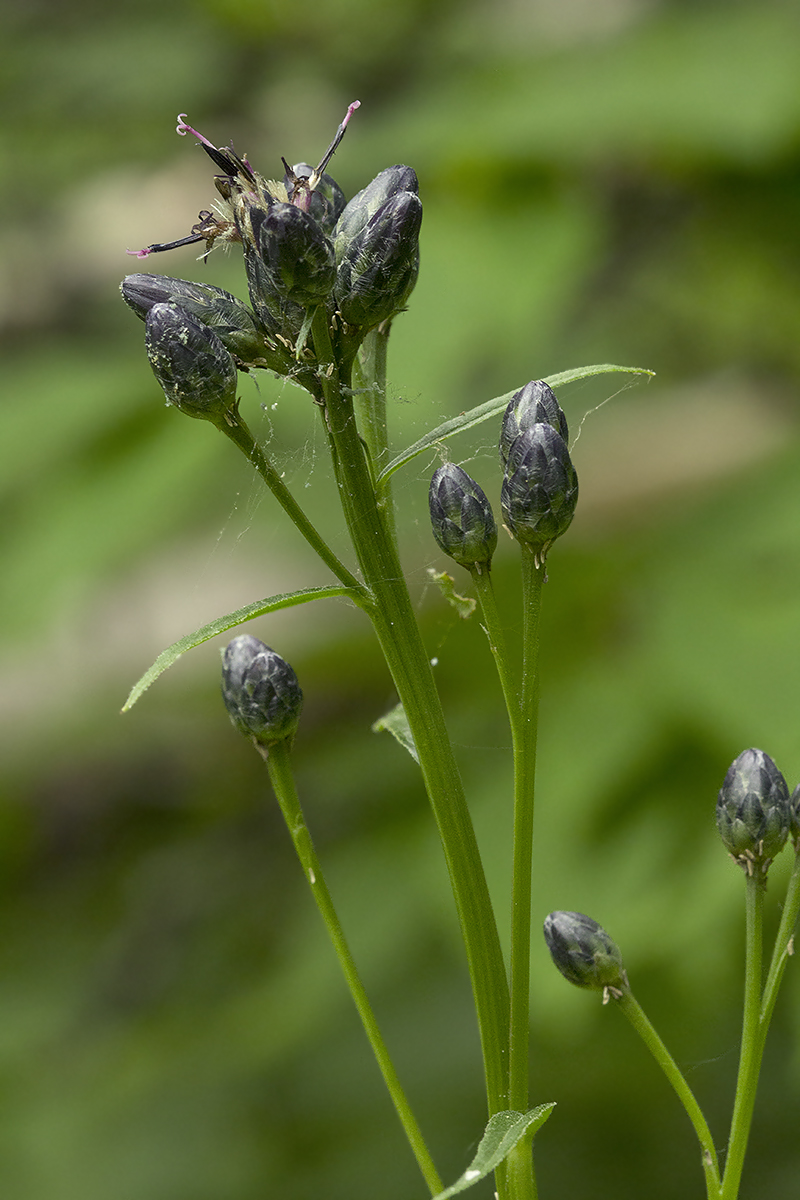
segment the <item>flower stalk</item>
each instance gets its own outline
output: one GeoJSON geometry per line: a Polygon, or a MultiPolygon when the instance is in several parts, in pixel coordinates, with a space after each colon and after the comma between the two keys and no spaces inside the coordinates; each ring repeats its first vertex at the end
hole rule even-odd
{"type": "Polygon", "coordinates": [[[345,980],[397,1114],[425,1181],[432,1196],[442,1191],[443,1185],[405,1093],[382,1035],[339,919],[299,801],[290,759],[289,743],[285,740],[276,743],[267,750],[255,744],[266,763],[270,779],[298,858],[340,964],[345,980]]]}
{"type": "Polygon", "coordinates": [[[340,497],[362,573],[375,602],[368,611],[410,727],[443,847],[466,950],[481,1040],[490,1115],[507,1108],[509,1015],[507,980],[495,918],[462,783],[444,721],[440,701],[393,540],[377,502],[367,460],[354,416],[349,373],[343,379],[333,352],[325,309],[318,307],[311,327],[315,350],[321,364],[320,379],[326,426],[334,451],[340,497]]]}

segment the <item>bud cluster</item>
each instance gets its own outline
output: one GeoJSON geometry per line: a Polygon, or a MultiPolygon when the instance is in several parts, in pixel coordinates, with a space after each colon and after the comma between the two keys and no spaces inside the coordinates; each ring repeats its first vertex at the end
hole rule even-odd
{"type": "Polygon", "coordinates": [[[179,117],[178,133],[194,135],[221,173],[214,178],[219,197],[214,212],[203,210],[188,236],[169,243],[156,243],[136,253],[140,258],[190,243],[204,243],[207,254],[217,243],[242,245],[251,308],[222,289],[158,275],[134,274],[122,283],[123,299],[145,322],[154,305],[171,305],[183,316],[174,318],[169,336],[165,328],[151,341],[157,357],[174,360],[166,390],[169,402],[178,403],[176,396],[192,389],[197,371],[190,365],[191,354],[198,345],[197,322],[213,334],[203,352],[220,340],[238,369],[265,368],[310,386],[318,363],[308,331],[311,315],[321,304],[326,311],[335,349],[352,354],[370,329],[391,319],[403,308],[415,284],[419,266],[418,240],[422,215],[416,175],[409,166],[388,167],[347,204],[338,183],[324,171],[358,103],[352,105],[317,169],[304,162],[286,168],[282,181],[266,180],[230,148],[218,148],[179,117]],[[171,352],[167,346],[170,336],[184,347],[171,352]],[[185,386],[178,376],[181,363],[187,370],[185,386]]]}
{"type": "Polygon", "coordinates": [[[578,479],[567,448],[568,430],[566,418],[549,386],[543,381],[532,381],[515,393],[504,414],[499,447],[504,473],[501,495],[501,504],[507,526],[520,543],[527,546],[541,562],[553,542],[565,532],[573,518],[578,496],[578,479]]]}

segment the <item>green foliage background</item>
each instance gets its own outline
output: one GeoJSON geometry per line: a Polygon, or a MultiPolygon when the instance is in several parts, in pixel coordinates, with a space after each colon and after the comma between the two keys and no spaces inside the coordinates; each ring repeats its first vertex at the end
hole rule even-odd
{"type": "MultiPolygon", "coordinates": [[[[227,724],[217,693],[218,648],[211,643],[181,661],[126,718],[117,715],[129,685],[170,640],[257,596],[326,581],[272,503],[212,429],[165,410],[143,355],[140,326],[116,296],[118,278],[138,266],[123,250],[185,234],[213,193],[204,156],[171,133],[178,109],[217,143],[235,142],[266,175],[321,153],[350,99],[363,100],[334,165],[348,195],[393,161],[416,166],[425,205],[420,283],[392,338],[392,424],[400,447],[440,420],[535,377],[596,360],[654,368],[650,385],[605,380],[563,391],[583,493],[573,531],[552,553],[546,599],[536,920],[555,907],[587,911],[621,944],[637,994],[686,1070],[724,1147],[740,1013],[741,882],[715,840],[712,805],[728,763],[748,744],[770,751],[794,786],[800,776],[800,459],[797,388],[800,381],[800,12],[793,1],[574,0],[182,0],[111,7],[92,0],[7,0],[2,10],[3,100],[0,249],[3,745],[0,858],[0,1188],[6,1200],[367,1200],[411,1200],[424,1195],[307,897],[260,764],[227,724]]],[[[379,1015],[444,1175],[453,1180],[468,1162],[484,1123],[478,1049],[462,955],[437,842],[411,759],[368,727],[392,702],[391,687],[362,621],[342,603],[330,602],[264,620],[253,629],[294,663],[308,699],[295,756],[309,819],[379,1015]]],[[[532,1100],[559,1102],[539,1141],[542,1200],[699,1197],[703,1186],[689,1124],[619,1015],[562,982],[535,941],[532,1100]]],[[[507,912],[508,738],[487,647],[477,622],[461,623],[426,583],[426,567],[441,567],[426,522],[427,479],[436,462],[417,460],[397,478],[405,551],[468,782],[499,913],[507,912]]],[[[800,985],[790,965],[765,1068],[742,1199],[797,1197],[800,985]]],[[[243,387],[243,407],[332,541],[338,537],[322,440],[304,394],[270,380],[243,387]]],[[[245,291],[236,255],[197,263],[190,247],[150,267],[245,291]]],[[[452,447],[497,501],[496,431],[480,429],[452,447]]],[[[511,630],[518,627],[515,547],[498,552],[496,581],[511,630]]],[[[769,891],[773,919],[781,893],[779,866],[769,891]]]]}

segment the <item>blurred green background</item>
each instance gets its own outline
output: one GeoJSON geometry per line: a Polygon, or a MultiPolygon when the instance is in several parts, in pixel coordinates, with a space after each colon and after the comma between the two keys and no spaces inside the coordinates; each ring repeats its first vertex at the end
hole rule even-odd
{"type": "MultiPolygon", "coordinates": [[[[626,0],[179,0],[110,6],[103,0],[4,0],[0,248],[3,661],[0,841],[0,1185],[4,1200],[409,1200],[425,1196],[311,906],[258,759],[233,732],[219,702],[215,642],[182,659],[124,719],[118,712],[129,686],[167,643],[221,613],[264,595],[328,579],[248,470],[211,428],[165,409],[142,350],[142,328],[116,294],[132,248],[184,235],[213,197],[210,166],[199,148],[172,133],[179,110],[218,145],[233,141],[265,175],[321,154],[350,100],[363,101],[332,168],[348,195],[395,161],[416,167],[425,206],[420,284],[392,336],[391,421],[398,448],[446,417],[539,376],[593,361],[638,364],[658,372],[648,385],[618,375],[563,390],[583,495],[572,531],[551,553],[546,601],[535,925],[554,907],[588,911],[621,943],[635,991],[686,1070],[723,1148],[741,1018],[742,882],[714,838],[713,805],[728,763],[749,744],[773,754],[793,787],[800,776],[800,236],[800,14],[796,3],[626,0]]],[[[478,1049],[463,958],[437,841],[412,761],[368,727],[394,700],[365,622],[337,601],[255,622],[253,630],[293,662],[308,698],[295,756],[307,814],[381,1021],[444,1176],[455,1179],[469,1160],[484,1120],[478,1049]]],[[[689,1122],[621,1017],[557,977],[535,933],[532,1099],[559,1101],[537,1144],[542,1200],[700,1197],[703,1186],[689,1122]]],[[[487,647],[477,621],[461,623],[427,583],[427,567],[442,567],[427,527],[426,494],[434,459],[419,459],[396,478],[406,560],[465,773],[499,915],[508,913],[508,737],[487,647]]],[[[799,1190],[800,984],[790,963],[765,1066],[742,1200],[795,1200],[799,1190]]],[[[268,378],[242,387],[243,409],[313,516],[341,548],[321,430],[305,394],[268,378]]],[[[246,292],[236,254],[198,262],[191,246],[147,266],[246,292]]],[[[496,429],[485,426],[452,442],[452,452],[498,501],[496,429]]],[[[515,546],[501,542],[496,583],[512,636],[519,626],[515,546]]],[[[774,925],[787,864],[777,865],[768,898],[774,925]]]]}

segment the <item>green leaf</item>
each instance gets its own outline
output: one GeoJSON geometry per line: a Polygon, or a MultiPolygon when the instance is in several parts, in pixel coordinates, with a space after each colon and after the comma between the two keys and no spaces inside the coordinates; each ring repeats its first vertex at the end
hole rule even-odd
{"type": "MultiPolygon", "coordinates": [[[[443,423],[428,433],[392,460],[382,471],[378,477],[377,484],[381,484],[400,468],[419,454],[456,434],[471,428],[502,413],[518,388],[484,403],[443,423]]],[[[607,373],[621,372],[652,377],[655,373],[647,369],[621,366],[610,364],[600,364],[573,369],[546,377],[544,381],[554,388],[580,380],[607,373]]]]}
{"type": "Polygon", "coordinates": [[[385,731],[390,733],[408,752],[418,764],[419,760],[411,730],[402,703],[397,706],[375,721],[371,728],[373,732],[377,733],[385,731]]]}
{"type": "Polygon", "coordinates": [[[434,568],[429,568],[427,573],[432,582],[438,587],[444,598],[456,611],[459,617],[465,620],[471,618],[478,604],[475,598],[465,597],[455,591],[455,579],[446,572],[437,572],[434,568]]]}
{"type": "Polygon", "coordinates": [[[162,652],[148,670],[133,687],[121,712],[127,712],[153,682],[184,653],[217,635],[254,618],[279,610],[317,599],[344,596],[348,596],[358,603],[361,595],[354,589],[341,585],[302,589],[288,593],[280,594],[254,602],[218,618],[180,639],[162,652]]]}
{"type": "Polygon", "coordinates": [[[524,1114],[513,1110],[496,1113],[490,1118],[474,1159],[464,1173],[453,1185],[436,1195],[432,1200],[445,1200],[467,1189],[494,1170],[506,1157],[523,1136],[534,1133],[545,1123],[556,1104],[552,1102],[535,1107],[524,1114]]]}

